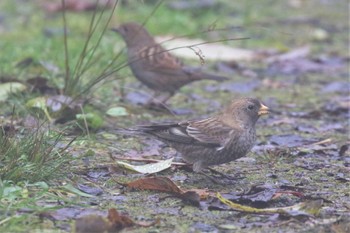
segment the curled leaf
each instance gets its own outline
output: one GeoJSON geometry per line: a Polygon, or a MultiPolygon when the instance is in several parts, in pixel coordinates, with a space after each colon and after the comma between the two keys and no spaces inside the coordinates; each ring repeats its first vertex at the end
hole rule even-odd
{"type": "Polygon", "coordinates": [[[119,161],[117,161],[117,164],[120,166],[132,171],[144,174],[150,174],[157,173],[171,167],[171,166],[173,159],[174,158],[169,158],[171,159],[161,161],[156,163],[149,164],[143,165],[137,165],[139,166],[129,164],[125,162],[119,161]]]}
{"type": "Polygon", "coordinates": [[[179,187],[170,179],[166,177],[150,177],[136,180],[125,184],[127,187],[142,190],[150,190],[163,192],[170,193],[177,197],[181,199],[185,202],[195,206],[200,206],[200,200],[205,199],[209,196],[208,190],[204,189],[196,189],[184,190],[179,187]]]}
{"type": "Polygon", "coordinates": [[[295,205],[286,207],[270,208],[266,208],[260,209],[235,203],[229,200],[222,197],[220,193],[217,193],[217,197],[220,201],[234,210],[246,213],[259,214],[279,214],[287,216],[313,216],[318,214],[322,206],[323,202],[320,198],[320,200],[314,200],[306,202],[299,203],[295,205]]]}

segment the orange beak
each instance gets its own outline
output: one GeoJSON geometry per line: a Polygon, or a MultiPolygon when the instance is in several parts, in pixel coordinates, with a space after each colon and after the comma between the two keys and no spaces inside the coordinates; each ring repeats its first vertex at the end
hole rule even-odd
{"type": "Polygon", "coordinates": [[[269,108],[266,106],[262,104],[261,104],[260,108],[258,112],[258,114],[259,116],[269,114],[269,108]]]}

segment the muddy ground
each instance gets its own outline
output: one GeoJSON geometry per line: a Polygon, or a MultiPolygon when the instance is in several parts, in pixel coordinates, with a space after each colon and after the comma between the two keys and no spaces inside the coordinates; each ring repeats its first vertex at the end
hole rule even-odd
{"type": "MultiPolygon", "coordinates": [[[[67,150],[76,159],[70,165],[67,176],[49,181],[51,193],[37,199],[36,203],[41,209],[22,206],[5,213],[3,219],[15,216],[22,216],[21,220],[5,226],[4,230],[19,231],[41,231],[49,229],[53,231],[69,231],[75,228],[75,220],[90,215],[106,217],[109,209],[113,208],[137,222],[142,222],[146,225],[155,221],[155,225],[147,227],[139,226],[127,227],[123,232],[343,232],[350,232],[350,182],[349,125],[350,91],[349,76],[349,31],[347,5],[346,1],[288,1],[289,3],[277,3],[268,10],[257,7],[269,7],[268,1],[259,5],[250,4],[250,19],[244,22],[242,35],[250,37],[249,42],[231,43],[227,46],[238,47],[251,50],[259,58],[248,61],[225,62],[221,61],[206,61],[207,68],[231,78],[220,84],[207,81],[193,83],[181,89],[168,103],[169,112],[146,109],[138,102],[144,102],[144,95],[151,93],[135,79],[127,69],[122,70],[123,81],[116,79],[100,87],[88,101],[90,105],[104,113],[110,108],[117,106],[127,111],[116,118],[103,114],[104,124],[97,129],[91,129],[88,135],[80,130],[68,130],[67,138],[79,137],[67,150]],[[254,148],[247,156],[231,163],[212,167],[216,170],[226,174],[224,178],[214,175],[221,182],[217,185],[203,175],[194,173],[190,167],[182,165],[181,155],[164,144],[150,137],[127,136],[119,134],[116,129],[154,122],[177,121],[206,117],[218,111],[231,100],[242,96],[257,97],[271,109],[271,114],[258,120],[257,127],[258,139],[254,148]],[[218,200],[216,192],[221,193],[224,197],[240,204],[260,208],[286,207],[319,199],[322,204],[311,214],[256,214],[233,210],[218,200]],[[161,192],[159,187],[154,190],[142,190],[126,187],[128,183],[142,178],[167,177],[183,190],[196,189],[195,193],[202,193],[201,198],[180,197],[173,192],[161,192]],[[117,165],[118,160],[135,165],[143,165],[152,160],[165,160],[173,157],[175,163],[169,168],[155,174],[139,174],[117,165]],[[76,193],[58,188],[68,183],[84,193],[76,193]]],[[[0,12],[3,17],[3,32],[10,41],[10,30],[16,30],[6,17],[13,19],[8,13],[0,12]]],[[[107,33],[105,43],[111,47],[117,39],[121,48],[124,44],[116,35],[107,33]]],[[[102,225],[94,217],[81,220],[78,231],[84,225],[102,225]]],[[[244,17],[231,7],[231,26],[240,23],[239,16],[244,17]]],[[[119,11],[135,9],[135,4],[120,5],[119,11]]],[[[151,17],[150,26],[157,35],[164,35],[155,27],[151,17]]],[[[232,4],[225,1],[218,1],[221,5],[216,11],[224,12],[222,5],[232,4]]],[[[118,20],[130,20],[131,16],[121,15],[118,20]]],[[[55,124],[54,128],[62,130],[67,125],[55,124]]],[[[4,73],[11,73],[11,67],[3,66],[4,73]]],[[[198,60],[185,60],[194,65],[199,65],[198,60]]],[[[44,59],[48,56],[35,54],[35,58],[44,59]]],[[[26,57],[18,54],[16,62],[26,57]]],[[[57,15],[48,21],[60,20],[57,15]]],[[[166,19],[159,27],[166,28],[166,19]]],[[[239,10],[249,6],[241,3],[239,10]]],[[[163,11],[168,12],[161,8],[159,14],[164,16],[163,11]]],[[[223,36],[218,32],[212,38],[223,36]]],[[[230,20],[226,19],[223,24],[228,25],[230,20]]],[[[164,34],[171,34],[171,26],[169,30],[164,34]]],[[[85,13],[77,12],[75,17],[85,13]]],[[[147,9],[152,9],[152,5],[147,5],[147,9]]]]}

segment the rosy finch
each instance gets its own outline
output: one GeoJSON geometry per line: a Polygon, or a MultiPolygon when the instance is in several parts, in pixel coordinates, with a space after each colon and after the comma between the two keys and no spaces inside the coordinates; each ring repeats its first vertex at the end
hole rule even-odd
{"type": "Polygon", "coordinates": [[[132,131],[151,135],[164,142],[172,147],[182,154],[183,159],[188,163],[193,164],[193,171],[198,172],[207,167],[213,165],[217,165],[230,162],[246,155],[252,148],[256,140],[256,133],[255,126],[256,122],[261,115],[268,114],[269,109],[258,100],[253,98],[242,98],[237,100],[233,100],[225,109],[218,114],[202,120],[194,120],[171,124],[163,124],[144,126],[140,126],[132,131]]]}

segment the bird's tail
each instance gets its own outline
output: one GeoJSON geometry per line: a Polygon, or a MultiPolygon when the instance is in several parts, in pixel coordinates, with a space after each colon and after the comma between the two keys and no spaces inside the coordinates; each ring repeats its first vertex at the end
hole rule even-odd
{"type": "Polygon", "coordinates": [[[193,81],[205,79],[209,80],[220,81],[224,81],[229,80],[229,78],[222,76],[214,74],[208,73],[200,68],[201,67],[192,67],[184,66],[182,69],[188,74],[189,74],[192,80],[193,81]]]}

